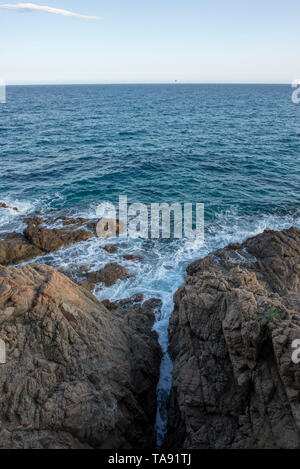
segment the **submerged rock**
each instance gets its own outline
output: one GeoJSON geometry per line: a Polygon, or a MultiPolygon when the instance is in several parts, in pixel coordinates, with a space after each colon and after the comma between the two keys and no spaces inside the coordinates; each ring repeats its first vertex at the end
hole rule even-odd
{"type": "Polygon", "coordinates": [[[122,257],[126,260],[134,262],[140,262],[142,261],[142,257],[137,255],[131,254],[127,254],[129,255],[125,255],[122,257]]]}
{"type": "Polygon", "coordinates": [[[128,298],[113,302],[107,299],[102,301],[102,303],[106,308],[110,310],[114,310],[120,308],[127,308],[143,302],[144,298],[142,294],[138,294],[128,298]]]}
{"type": "Polygon", "coordinates": [[[174,370],[171,396],[169,402],[169,427],[165,446],[174,449],[182,448],[195,449],[212,448],[300,448],[300,367],[292,362],[293,340],[300,340],[300,231],[294,228],[280,232],[266,232],[247,241],[241,245],[231,245],[191,265],[187,271],[185,286],[179,289],[175,295],[175,307],[169,329],[171,355],[174,361],[174,370]]]}
{"type": "Polygon", "coordinates": [[[0,203],[0,208],[9,209],[11,209],[15,211],[18,211],[18,208],[16,207],[11,207],[6,204],[7,203],[1,202],[0,203]]]}
{"type": "Polygon", "coordinates": [[[0,338],[6,343],[7,363],[0,366],[0,448],[52,448],[149,449],[155,446],[154,428],[156,409],[156,388],[158,380],[161,354],[156,335],[152,330],[154,315],[149,305],[109,312],[95,297],[52,268],[44,265],[34,264],[19,268],[0,268],[0,338]]]}
{"type": "Polygon", "coordinates": [[[75,223],[71,223],[68,219],[68,226],[63,228],[49,228],[42,226],[40,219],[34,219],[29,222],[27,227],[24,231],[24,235],[29,242],[46,253],[52,252],[71,245],[75,243],[85,241],[91,238],[94,234],[84,229],[77,229],[83,224],[82,221],[72,220],[75,223]]]}
{"type": "Polygon", "coordinates": [[[105,251],[112,254],[117,252],[117,248],[115,246],[111,245],[108,245],[104,247],[105,251]]]}

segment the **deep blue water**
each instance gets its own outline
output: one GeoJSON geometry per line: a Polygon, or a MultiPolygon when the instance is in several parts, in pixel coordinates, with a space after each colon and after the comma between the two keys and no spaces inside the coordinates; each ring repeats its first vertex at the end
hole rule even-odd
{"type": "Polygon", "coordinates": [[[95,270],[108,262],[117,261],[125,265],[136,277],[109,289],[96,288],[97,297],[117,299],[142,291],[147,297],[161,297],[163,301],[163,314],[157,316],[156,328],[160,335],[160,341],[165,353],[158,393],[161,410],[158,419],[159,434],[164,434],[166,421],[162,407],[170,385],[172,365],[167,354],[167,327],[173,305],[172,300],[173,293],[183,282],[183,276],[187,263],[233,241],[240,241],[267,228],[282,228],[300,224],[300,106],[291,101],[292,87],[283,85],[105,85],[101,86],[51,86],[7,87],[7,104],[0,104],[0,200],[19,207],[20,211],[2,210],[0,214],[0,231],[23,228],[22,217],[36,209],[46,214],[67,213],[95,217],[97,204],[104,201],[117,203],[119,195],[126,194],[131,202],[200,202],[205,204],[206,240],[204,247],[187,240],[155,241],[131,240],[121,246],[117,254],[109,255],[100,249],[102,240],[94,239],[46,257],[40,260],[56,266],[64,266],[92,264],[95,270]],[[122,260],[122,254],[130,252],[140,253],[144,260],[140,266],[122,260]]]}
{"type": "Polygon", "coordinates": [[[300,107],[291,102],[291,86],[239,85],[116,85],[112,86],[72,86],[8,87],[8,104],[0,106],[1,183],[0,197],[49,203],[53,208],[70,207],[86,208],[89,204],[104,199],[115,201],[121,191],[140,201],[184,201],[199,200],[205,203],[207,215],[211,218],[215,212],[237,206],[242,213],[283,212],[292,211],[300,200],[299,187],[300,107]],[[57,201],[56,193],[64,198],[57,201]]]}

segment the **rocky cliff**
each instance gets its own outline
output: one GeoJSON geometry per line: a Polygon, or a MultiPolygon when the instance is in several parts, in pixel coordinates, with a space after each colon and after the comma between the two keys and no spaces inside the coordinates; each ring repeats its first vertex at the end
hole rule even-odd
{"type": "MultiPolygon", "coordinates": [[[[7,363],[0,366],[0,448],[107,448],[112,449],[151,448],[155,446],[154,428],[156,408],[156,387],[158,379],[161,354],[156,335],[151,331],[154,320],[152,307],[158,305],[150,301],[140,305],[130,305],[109,311],[90,293],[50,267],[38,263],[19,268],[0,267],[0,337],[6,344],[7,363]]],[[[30,236],[36,236],[41,245],[40,233],[32,232],[30,236]]]]}
{"type": "Polygon", "coordinates": [[[169,429],[165,447],[175,448],[300,448],[300,364],[292,363],[293,341],[300,339],[300,231],[294,228],[281,232],[266,232],[247,241],[243,244],[230,245],[193,264],[188,268],[185,284],[175,295],[175,308],[169,329],[171,354],[174,361],[174,371],[172,391],[169,403],[169,429]]]}

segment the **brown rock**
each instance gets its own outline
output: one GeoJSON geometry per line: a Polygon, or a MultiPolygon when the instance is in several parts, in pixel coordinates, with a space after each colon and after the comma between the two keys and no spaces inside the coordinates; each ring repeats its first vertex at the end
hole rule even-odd
{"type": "Polygon", "coordinates": [[[13,209],[14,211],[18,211],[18,208],[17,207],[13,207],[7,206],[7,204],[3,202],[0,202],[0,208],[9,209],[13,209]]]}
{"type": "Polygon", "coordinates": [[[137,294],[129,298],[113,302],[107,299],[103,301],[102,302],[102,303],[106,308],[110,310],[114,310],[120,308],[126,308],[131,307],[143,302],[143,295],[141,294],[137,294]]]}
{"type": "MultiPolygon", "coordinates": [[[[78,225],[75,220],[73,221],[76,223],[71,226],[63,228],[57,228],[51,229],[46,227],[42,227],[39,218],[28,221],[30,222],[24,231],[24,235],[29,242],[46,253],[52,252],[71,245],[75,243],[85,241],[91,238],[93,235],[92,233],[83,229],[78,229],[78,225]]],[[[80,221],[79,226],[82,226],[80,221]]]]}
{"type": "Polygon", "coordinates": [[[45,220],[36,216],[24,219],[27,226],[23,235],[16,233],[6,234],[0,242],[0,264],[5,265],[17,264],[26,261],[30,260],[47,253],[57,251],[63,247],[67,247],[75,243],[85,241],[94,236],[92,232],[82,228],[78,229],[86,224],[84,219],[71,219],[67,217],[62,218],[67,218],[66,225],[62,228],[47,228],[47,224],[53,222],[53,220],[45,220]]]}
{"type": "Polygon", "coordinates": [[[156,335],[151,331],[154,317],[149,305],[134,309],[110,312],[92,295],[70,281],[67,277],[44,265],[33,264],[20,268],[0,268],[0,338],[6,343],[7,363],[1,366],[0,381],[0,448],[54,448],[137,449],[152,449],[155,444],[154,428],[156,409],[156,392],[161,354],[156,335]]]}
{"type": "Polygon", "coordinates": [[[293,228],[280,232],[266,232],[247,241],[241,245],[231,245],[212,254],[208,257],[194,263],[188,268],[185,285],[175,295],[175,308],[170,324],[170,350],[174,363],[173,385],[169,405],[169,430],[165,445],[169,448],[204,449],[269,448],[300,449],[300,392],[299,365],[292,363],[293,341],[300,338],[300,231],[293,228]]]}
{"type": "Polygon", "coordinates": [[[127,307],[128,305],[132,306],[138,303],[142,303],[144,298],[142,294],[137,294],[129,298],[121,300],[118,303],[120,307],[127,307]]]}
{"type": "Polygon", "coordinates": [[[0,265],[9,265],[16,264],[33,259],[43,254],[42,250],[35,246],[29,243],[23,235],[16,233],[11,233],[4,238],[6,239],[0,240],[0,265]]]}
{"type": "Polygon", "coordinates": [[[117,248],[116,247],[111,245],[108,245],[103,248],[109,253],[115,253],[117,252],[117,248]]]}
{"type": "Polygon", "coordinates": [[[29,217],[24,219],[24,223],[26,223],[28,225],[34,224],[35,225],[41,225],[47,223],[47,221],[37,216],[33,216],[35,217],[29,217]]]}
{"type": "Polygon", "coordinates": [[[75,218],[64,216],[59,216],[61,217],[57,217],[54,221],[54,223],[57,222],[61,221],[64,226],[70,226],[68,225],[74,226],[75,224],[76,228],[79,228],[81,226],[85,225],[90,222],[89,221],[88,219],[85,219],[81,217],[75,218]]]}
{"type": "Polygon", "coordinates": [[[125,255],[122,257],[126,260],[134,262],[140,262],[142,259],[142,257],[137,255],[129,254],[130,255],[125,255]]]}
{"type": "Polygon", "coordinates": [[[109,263],[102,269],[98,271],[89,273],[87,276],[88,281],[95,284],[98,283],[104,283],[108,287],[113,285],[119,280],[123,280],[127,279],[131,277],[128,272],[126,268],[116,263],[109,263]]]}

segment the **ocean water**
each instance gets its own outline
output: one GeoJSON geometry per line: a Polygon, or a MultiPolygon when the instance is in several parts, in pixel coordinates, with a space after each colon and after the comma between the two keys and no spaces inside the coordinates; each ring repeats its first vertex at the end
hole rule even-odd
{"type": "Polygon", "coordinates": [[[171,384],[172,363],[168,354],[168,325],[173,306],[173,294],[183,282],[186,266],[192,261],[230,242],[241,241],[266,229],[281,229],[295,225],[300,227],[300,106],[291,101],[292,87],[282,85],[95,85],[91,86],[51,86],[7,87],[7,104],[0,104],[0,200],[19,208],[19,213],[12,210],[0,210],[0,233],[24,228],[23,217],[38,209],[46,216],[65,214],[95,218],[98,204],[107,201],[117,204],[119,195],[127,195],[129,203],[188,202],[205,203],[205,244],[190,240],[114,240],[118,248],[117,254],[108,254],[102,248],[108,242],[97,238],[38,259],[55,267],[90,266],[95,271],[111,261],[120,263],[136,276],[109,288],[96,287],[95,292],[99,299],[122,299],[141,292],[147,298],[162,298],[162,310],[157,312],[155,325],[164,354],[158,391],[157,432],[159,445],[163,440],[167,426],[166,403],[171,384]],[[142,255],[143,261],[138,264],[124,260],[122,256],[131,253],[142,255]]]}

